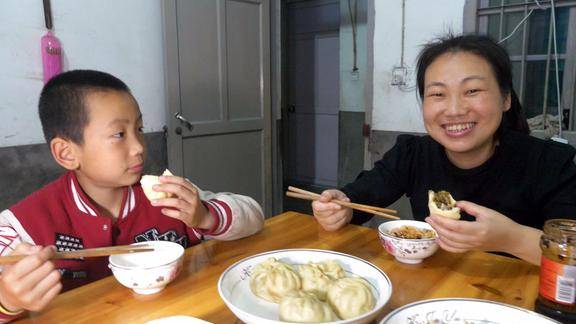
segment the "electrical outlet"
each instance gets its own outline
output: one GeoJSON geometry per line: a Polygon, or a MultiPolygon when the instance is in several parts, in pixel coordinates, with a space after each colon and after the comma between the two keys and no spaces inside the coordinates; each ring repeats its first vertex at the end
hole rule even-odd
{"type": "Polygon", "coordinates": [[[395,86],[404,85],[406,84],[407,72],[407,68],[402,66],[397,66],[393,68],[392,75],[391,85],[395,86]]]}
{"type": "Polygon", "coordinates": [[[350,74],[350,80],[354,81],[358,81],[359,79],[359,72],[357,71],[351,71],[350,74]]]}

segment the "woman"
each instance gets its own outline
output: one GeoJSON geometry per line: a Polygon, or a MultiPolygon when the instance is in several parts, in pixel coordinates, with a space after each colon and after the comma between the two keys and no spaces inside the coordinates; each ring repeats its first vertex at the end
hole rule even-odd
{"type": "Polygon", "coordinates": [[[462,252],[470,250],[498,251],[508,253],[535,264],[540,262],[539,240],[543,223],[549,218],[576,218],[576,167],[573,160],[576,151],[569,145],[546,141],[531,137],[518,100],[513,90],[510,60],[505,50],[487,37],[474,35],[450,36],[427,45],[418,58],[417,83],[422,105],[423,118],[428,135],[421,137],[402,135],[398,137],[396,145],[369,171],[362,172],[357,179],[340,190],[327,190],[322,193],[322,198],[312,204],[315,218],[327,230],[337,230],[350,222],[360,225],[371,216],[364,214],[353,215],[352,210],[330,202],[335,199],[382,206],[387,206],[405,194],[409,197],[414,219],[427,221],[438,233],[440,247],[451,252],[462,252]],[[452,194],[463,213],[462,221],[428,214],[428,190],[446,190],[452,194]]]}

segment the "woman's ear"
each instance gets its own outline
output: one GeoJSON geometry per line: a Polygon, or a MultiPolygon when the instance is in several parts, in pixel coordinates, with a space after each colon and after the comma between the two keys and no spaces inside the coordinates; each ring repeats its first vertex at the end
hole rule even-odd
{"type": "Polygon", "coordinates": [[[50,146],[51,152],[53,156],[57,163],[68,170],[74,170],[78,169],[80,165],[78,155],[77,145],[71,141],[60,137],[54,137],[50,142],[50,146]]]}
{"type": "Polygon", "coordinates": [[[505,112],[509,110],[510,110],[512,101],[511,94],[511,92],[510,92],[505,96],[504,101],[504,109],[503,111],[505,112]]]}

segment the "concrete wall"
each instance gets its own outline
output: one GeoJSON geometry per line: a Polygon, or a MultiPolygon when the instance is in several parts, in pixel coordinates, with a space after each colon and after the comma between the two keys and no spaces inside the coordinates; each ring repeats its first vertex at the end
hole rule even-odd
{"type": "Polygon", "coordinates": [[[365,84],[369,72],[367,64],[367,34],[368,2],[373,0],[340,0],[340,101],[339,128],[338,185],[341,186],[355,179],[357,175],[363,168],[363,157],[365,148],[362,128],[365,121],[366,104],[365,99],[365,84]],[[356,71],[354,71],[353,36],[351,14],[355,16],[356,28],[356,71]]]}
{"type": "Polygon", "coordinates": [[[367,1],[373,0],[340,0],[340,103],[340,111],[355,112],[365,112],[365,102],[364,89],[366,76],[368,72],[366,59],[367,27],[367,1]],[[354,3],[356,3],[356,29],[357,57],[356,61],[357,71],[353,72],[353,33],[349,7],[349,2],[351,5],[352,13],[354,13],[354,3]]]}

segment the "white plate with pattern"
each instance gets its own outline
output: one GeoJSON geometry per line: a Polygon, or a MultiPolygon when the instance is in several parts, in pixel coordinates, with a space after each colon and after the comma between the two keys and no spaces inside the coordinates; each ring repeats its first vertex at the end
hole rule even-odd
{"type": "Polygon", "coordinates": [[[247,323],[270,324],[282,323],[279,319],[279,309],[278,305],[255,296],[250,289],[249,284],[252,267],[271,258],[275,258],[279,261],[293,265],[305,264],[309,262],[319,262],[331,260],[338,261],[349,277],[358,276],[364,278],[370,285],[376,300],[376,304],[372,311],[351,319],[334,322],[339,324],[360,323],[368,323],[376,317],[391,297],[392,289],[391,281],[383,271],[369,262],[357,257],[333,251],[308,249],[288,249],[267,252],[248,257],[235,263],[223,272],[218,283],[218,289],[220,296],[232,312],[241,320],[247,323]]]}
{"type": "Polygon", "coordinates": [[[479,299],[463,298],[442,298],[419,301],[412,303],[397,309],[388,314],[379,324],[494,324],[525,324],[540,323],[544,324],[555,323],[559,323],[549,318],[534,312],[519,307],[497,302],[479,299]]]}

